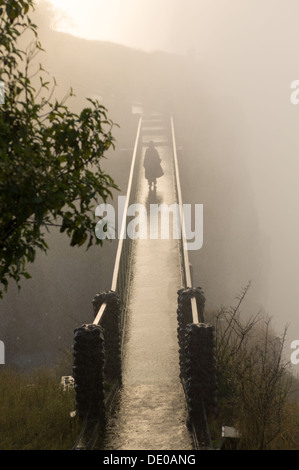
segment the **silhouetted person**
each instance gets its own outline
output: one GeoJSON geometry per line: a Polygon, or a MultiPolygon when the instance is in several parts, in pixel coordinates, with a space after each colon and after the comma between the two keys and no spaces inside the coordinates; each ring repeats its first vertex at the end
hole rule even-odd
{"type": "Polygon", "coordinates": [[[150,190],[153,184],[155,188],[157,184],[156,179],[164,175],[163,170],[161,166],[161,159],[158,152],[155,147],[153,142],[151,141],[147,150],[146,151],[144,159],[145,177],[148,181],[150,190]]]}

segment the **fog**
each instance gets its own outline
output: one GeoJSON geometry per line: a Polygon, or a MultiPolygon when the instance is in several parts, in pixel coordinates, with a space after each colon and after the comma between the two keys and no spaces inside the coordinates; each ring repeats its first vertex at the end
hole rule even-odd
{"type": "MultiPolygon", "coordinates": [[[[128,112],[132,101],[144,101],[148,109],[158,107],[174,113],[179,147],[179,158],[184,202],[204,203],[204,246],[199,252],[190,254],[195,284],[203,286],[209,310],[232,304],[243,286],[251,281],[247,308],[254,314],[260,308],[272,317],[278,335],[288,323],[288,343],[299,338],[299,300],[297,282],[299,278],[298,243],[299,238],[298,189],[299,107],[291,103],[291,82],[299,78],[296,50],[299,39],[298,25],[299,5],[297,0],[189,0],[137,1],[83,2],[72,2],[76,17],[54,13],[43,0],[38,3],[36,14],[42,44],[47,52],[39,59],[57,79],[59,85],[58,94],[73,86],[77,98],[72,106],[80,110],[86,96],[100,96],[111,117],[121,124],[116,132],[116,151],[110,153],[105,164],[124,193],[134,138],[136,119],[128,112]],[[59,32],[49,29],[54,25],[59,32]]],[[[33,279],[22,284],[20,295],[13,286],[2,303],[5,316],[6,344],[13,345],[23,339],[27,352],[33,352],[24,334],[38,334],[40,350],[57,351],[71,343],[73,325],[91,319],[91,298],[102,289],[108,288],[116,248],[108,244],[89,253],[68,247],[68,241],[56,233],[51,235],[51,249],[47,257],[41,256],[32,268],[33,279]],[[44,337],[46,327],[52,340],[44,337]]]]}

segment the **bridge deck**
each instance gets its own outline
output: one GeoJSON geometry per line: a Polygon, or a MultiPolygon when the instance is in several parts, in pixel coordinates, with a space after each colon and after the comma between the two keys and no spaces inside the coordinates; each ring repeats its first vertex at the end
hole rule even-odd
{"type": "MultiPolygon", "coordinates": [[[[184,393],[179,378],[179,365],[176,310],[177,306],[177,291],[181,286],[180,255],[178,241],[171,238],[166,240],[140,239],[134,240],[133,257],[133,264],[130,287],[130,298],[128,309],[127,333],[123,364],[123,386],[118,397],[115,410],[108,425],[105,446],[106,450],[192,450],[192,438],[186,427],[186,409],[184,393]]],[[[156,191],[149,191],[142,166],[138,180],[137,201],[149,208],[150,204],[172,204],[176,202],[172,156],[172,149],[158,131],[152,134],[148,132],[148,124],[145,124],[147,131],[143,138],[145,143],[151,140],[158,142],[157,149],[161,157],[164,176],[159,179],[156,191]]],[[[142,158],[147,148],[144,144],[142,158]]]]}

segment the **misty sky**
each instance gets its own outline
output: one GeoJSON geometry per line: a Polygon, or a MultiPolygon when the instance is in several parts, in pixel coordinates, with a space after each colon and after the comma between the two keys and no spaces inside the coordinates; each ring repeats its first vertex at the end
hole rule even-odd
{"type": "Polygon", "coordinates": [[[273,56],[282,52],[285,45],[295,51],[295,43],[297,39],[297,18],[299,7],[297,0],[236,0],[108,0],[85,0],[83,4],[81,0],[48,0],[57,10],[57,28],[85,38],[92,39],[106,40],[146,50],[160,49],[179,52],[194,48],[200,54],[207,54],[216,46],[225,49],[228,43],[229,49],[224,52],[232,56],[243,48],[256,47],[258,42],[261,47],[256,52],[261,53],[267,49],[267,53],[273,56]]]}
{"type": "Polygon", "coordinates": [[[290,85],[293,80],[299,80],[299,60],[298,56],[299,36],[298,20],[299,16],[299,0],[85,0],[51,0],[52,4],[61,9],[56,19],[56,28],[89,39],[106,40],[149,51],[158,49],[178,53],[192,53],[202,70],[202,80],[214,110],[230,123],[235,141],[249,173],[253,190],[253,196],[260,222],[260,230],[268,237],[271,253],[271,268],[268,297],[265,308],[276,318],[280,330],[286,322],[292,324],[291,339],[299,339],[299,251],[298,247],[299,235],[298,187],[299,169],[299,105],[295,106],[290,103],[290,85]]]}
{"type": "Polygon", "coordinates": [[[84,9],[80,0],[50,0],[57,10],[56,26],[58,30],[62,30],[87,39],[93,39],[106,40],[146,50],[151,50],[156,48],[170,50],[173,46],[171,39],[172,35],[173,21],[176,11],[176,1],[170,0],[161,1],[157,0],[150,1],[146,0],[141,1],[135,0],[111,0],[108,2],[105,0],[88,0],[84,2],[84,9]]]}

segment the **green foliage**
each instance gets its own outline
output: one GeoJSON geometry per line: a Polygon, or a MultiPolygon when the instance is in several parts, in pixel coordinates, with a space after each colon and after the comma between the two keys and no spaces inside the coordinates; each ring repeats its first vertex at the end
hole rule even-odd
{"type": "Polygon", "coordinates": [[[40,370],[27,375],[11,370],[2,367],[0,374],[0,450],[71,450],[79,434],[82,423],[76,418],[71,418],[70,414],[75,408],[75,399],[74,390],[63,391],[56,376],[47,371],[40,370]]]}
{"type": "Polygon", "coordinates": [[[37,26],[33,24],[28,15],[33,6],[33,1],[0,0],[0,80],[5,84],[5,104],[0,106],[0,282],[6,291],[10,278],[19,283],[21,277],[30,278],[26,266],[34,261],[37,250],[47,251],[48,247],[45,238],[48,227],[59,226],[61,232],[69,235],[71,246],[91,245],[102,243],[94,235],[95,218],[93,210],[96,204],[112,196],[112,189],[118,189],[112,178],[102,170],[101,165],[104,154],[115,143],[111,133],[113,124],[107,117],[107,110],[96,101],[89,99],[87,107],[78,114],[71,112],[65,104],[65,99],[60,102],[52,98],[56,83],[51,86],[41,65],[38,70],[32,71],[32,62],[42,49],[37,37],[37,26]],[[19,49],[18,41],[24,33],[34,36],[26,51],[19,49]]]}

